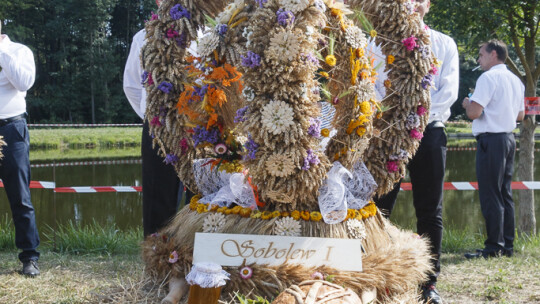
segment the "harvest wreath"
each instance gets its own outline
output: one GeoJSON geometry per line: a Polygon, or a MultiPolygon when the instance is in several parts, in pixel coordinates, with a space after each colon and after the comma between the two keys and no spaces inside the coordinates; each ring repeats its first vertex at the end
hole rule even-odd
{"type": "Polygon", "coordinates": [[[220,232],[224,233],[361,239],[363,251],[364,272],[340,271],[327,267],[249,265],[225,268],[232,276],[225,288],[224,297],[234,291],[272,297],[289,286],[307,280],[316,271],[334,275],[334,283],[345,285],[358,294],[376,288],[378,302],[387,303],[410,297],[430,270],[427,242],[407,232],[400,231],[383,219],[371,202],[374,192],[385,193],[401,175],[409,156],[414,153],[427,120],[429,75],[435,71],[434,60],[429,50],[429,41],[409,0],[349,1],[350,8],[341,2],[330,0],[237,0],[227,5],[227,1],[185,0],[166,0],[146,25],[147,43],[142,52],[143,78],[148,95],[146,118],[150,123],[150,131],[162,154],[190,189],[201,194],[188,208],[183,208],[166,228],[144,241],[143,258],[150,273],[160,280],[169,278],[172,292],[178,297],[185,277],[192,267],[194,237],[196,232],[220,232]],[[388,95],[377,102],[374,89],[377,73],[373,56],[366,52],[368,40],[366,33],[382,44],[389,78],[385,82],[388,95]],[[320,99],[336,109],[332,124],[334,136],[329,137],[329,129],[321,129],[320,99]],[[199,41],[196,55],[186,55],[186,46],[197,37],[196,29],[202,29],[208,27],[199,41]],[[323,138],[331,139],[325,149],[319,145],[323,138]],[[246,266],[252,270],[248,278],[242,274],[246,266]]]}

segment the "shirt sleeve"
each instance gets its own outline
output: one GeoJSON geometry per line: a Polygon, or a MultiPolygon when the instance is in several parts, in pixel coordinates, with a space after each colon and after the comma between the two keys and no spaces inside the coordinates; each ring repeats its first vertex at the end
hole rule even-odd
{"type": "Polygon", "coordinates": [[[493,93],[494,91],[492,87],[488,77],[484,71],[477,81],[474,93],[471,97],[470,100],[475,102],[479,104],[485,108],[489,103],[492,99],[493,93]]]}
{"type": "Polygon", "coordinates": [[[525,109],[525,86],[520,82],[520,95],[518,101],[519,107],[519,111],[524,111],[525,109]]]}
{"type": "Polygon", "coordinates": [[[459,57],[457,47],[452,38],[444,39],[446,45],[445,54],[441,57],[443,63],[439,72],[439,82],[437,90],[431,90],[431,113],[443,113],[447,112],[458,97],[459,85],[459,57]]]}
{"type": "Polygon", "coordinates": [[[0,65],[8,81],[19,91],[24,92],[30,89],[34,83],[35,79],[36,70],[33,53],[28,47],[24,46],[13,48],[2,46],[0,49],[0,65]]]}
{"type": "Polygon", "coordinates": [[[142,44],[138,38],[137,40],[137,35],[135,35],[131,46],[129,55],[126,64],[124,72],[123,82],[123,86],[124,92],[127,98],[133,109],[142,120],[145,114],[141,111],[141,101],[143,94],[144,87],[141,82],[142,69],[140,61],[140,55],[142,44]]]}

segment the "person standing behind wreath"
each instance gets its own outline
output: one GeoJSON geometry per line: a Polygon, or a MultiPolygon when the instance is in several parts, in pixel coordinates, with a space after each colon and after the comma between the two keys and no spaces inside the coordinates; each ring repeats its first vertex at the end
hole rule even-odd
{"type": "MultiPolygon", "coordinates": [[[[134,36],[125,68],[123,86],[125,94],[134,110],[137,114],[144,122],[143,126],[141,143],[142,165],[143,227],[145,237],[156,232],[167,224],[176,213],[183,191],[184,186],[178,177],[173,166],[165,163],[165,159],[158,154],[158,148],[152,148],[152,138],[149,132],[149,123],[144,118],[146,107],[146,91],[143,86],[141,79],[143,72],[140,56],[141,50],[145,43],[145,37],[146,33],[143,28],[134,36]]],[[[186,200],[188,203],[193,195],[188,189],[186,192],[186,200]]],[[[156,0],[156,3],[159,7],[162,1],[156,0]]]]}
{"type": "Polygon", "coordinates": [[[521,121],[524,116],[524,86],[520,79],[509,70],[504,63],[508,55],[507,47],[504,42],[497,40],[491,40],[481,45],[478,61],[484,72],[477,81],[474,93],[470,98],[465,98],[462,103],[468,117],[473,120],[472,131],[477,140],[476,171],[479,190],[479,196],[482,213],[485,218],[487,237],[483,248],[474,253],[468,253],[464,256],[469,259],[482,257],[486,258],[504,255],[509,257],[513,255],[513,244],[515,231],[514,203],[512,198],[511,183],[513,173],[514,157],[516,146],[513,131],[516,127],[516,120],[521,121]]]}
{"type": "MultiPolygon", "coordinates": [[[[417,224],[417,233],[428,237],[431,243],[431,252],[434,257],[433,261],[434,273],[430,275],[429,280],[422,287],[422,299],[437,304],[443,302],[436,288],[437,278],[440,272],[440,259],[442,243],[443,223],[442,218],[443,188],[445,171],[447,138],[444,124],[450,116],[450,109],[453,103],[457,100],[459,87],[459,59],[457,45],[451,37],[424,26],[430,35],[431,46],[434,56],[443,63],[434,79],[434,85],[431,89],[431,104],[429,122],[423,134],[419,148],[408,164],[408,168],[412,185],[413,197],[413,204],[416,210],[417,224]]],[[[389,217],[394,207],[400,187],[401,181],[394,186],[392,191],[381,197],[376,197],[374,200],[378,208],[386,212],[386,216],[389,217]]],[[[422,19],[429,11],[431,4],[429,0],[416,0],[417,11],[422,19]]]]}
{"type": "Polygon", "coordinates": [[[19,259],[23,264],[22,274],[33,277],[40,274],[37,262],[40,255],[37,249],[40,242],[36,224],[34,208],[31,201],[30,188],[31,173],[29,157],[29,134],[26,121],[26,92],[34,85],[36,71],[33,53],[28,47],[11,41],[9,37],[1,34],[3,20],[0,20],[0,135],[6,143],[2,150],[4,157],[0,161],[0,178],[2,179],[11,209],[15,228],[15,242],[17,247],[23,251],[19,254],[19,259]]]}

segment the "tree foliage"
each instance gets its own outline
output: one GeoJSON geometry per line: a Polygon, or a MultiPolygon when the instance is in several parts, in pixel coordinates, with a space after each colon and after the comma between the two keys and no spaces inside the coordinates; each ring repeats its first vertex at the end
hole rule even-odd
{"type": "Polygon", "coordinates": [[[32,122],[75,122],[79,123],[134,122],[139,120],[129,105],[122,91],[122,75],[133,35],[143,27],[144,21],[152,10],[157,9],[153,0],[2,0],[0,4],[0,20],[4,20],[2,32],[8,34],[13,41],[20,42],[31,48],[35,56],[37,71],[36,83],[28,93],[27,100],[27,108],[32,122]]]}

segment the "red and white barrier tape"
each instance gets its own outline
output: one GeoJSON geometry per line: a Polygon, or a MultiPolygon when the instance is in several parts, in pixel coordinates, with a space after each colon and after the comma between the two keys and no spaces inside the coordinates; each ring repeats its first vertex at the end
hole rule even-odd
{"type": "Polygon", "coordinates": [[[142,187],[140,186],[135,187],[129,186],[118,186],[106,187],[103,186],[99,187],[63,187],[55,188],[54,191],[58,193],[90,193],[111,192],[142,192],[142,187]]]}
{"type": "MultiPolygon", "coordinates": [[[[35,189],[55,189],[55,184],[54,182],[40,181],[31,181],[30,184],[30,188],[35,189]]],[[[0,180],[0,188],[4,188],[4,184],[2,180],[0,180]]]]}
{"type": "Polygon", "coordinates": [[[130,160],[123,160],[101,161],[89,161],[73,162],[59,163],[37,164],[31,164],[32,169],[33,168],[54,167],[74,166],[78,166],[99,165],[105,165],[128,164],[140,164],[142,163],[142,159],[134,159],[130,160]]]}
{"type": "MultiPolygon", "coordinates": [[[[451,147],[447,148],[447,151],[475,151],[478,149],[475,147],[451,147]]],[[[539,152],[540,150],[540,149],[536,148],[538,149],[534,149],[535,152],[539,152]]],[[[521,149],[517,148],[516,147],[516,151],[518,151],[521,149]]]]}
{"type": "Polygon", "coordinates": [[[142,124],[138,123],[139,124],[28,124],[28,127],[65,127],[69,128],[76,127],[83,127],[87,128],[96,127],[142,127],[142,124]]]}
{"type": "MultiPolygon", "coordinates": [[[[142,192],[142,186],[92,186],[70,187],[55,187],[55,182],[37,181],[30,181],[30,188],[35,189],[52,189],[58,193],[91,193],[114,192],[120,193],[121,192],[142,192]]],[[[478,190],[478,182],[445,182],[443,186],[443,190],[456,190],[460,191],[473,190],[478,190]]],[[[516,181],[511,184],[513,190],[540,190],[540,181],[528,181],[518,182],[516,181]]],[[[411,183],[402,183],[399,190],[408,191],[412,190],[412,186],[411,183]]],[[[4,187],[3,183],[0,179],[0,187],[4,187]]]]}

